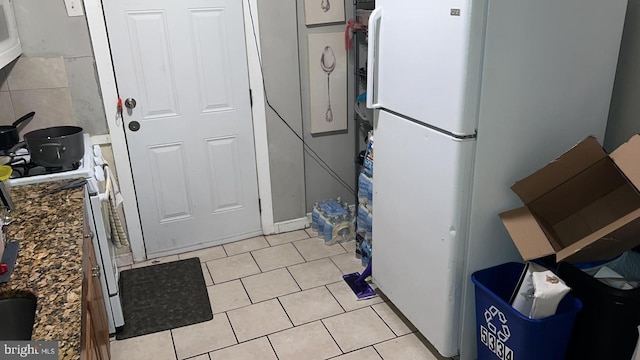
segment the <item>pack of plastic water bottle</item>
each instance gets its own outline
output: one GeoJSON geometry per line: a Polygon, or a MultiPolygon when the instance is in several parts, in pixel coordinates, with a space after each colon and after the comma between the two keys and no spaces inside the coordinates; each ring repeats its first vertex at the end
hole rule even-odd
{"type": "Polygon", "coordinates": [[[363,163],[363,167],[362,172],[370,178],[374,177],[373,176],[373,169],[374,147],[374,139],[371,131],[368,138],[367,146],[363,163]]]}
{"type": "Polygon", "coordinates": [[[322,236],[326,245],[332,245],[336,243],[349,241],[354,239],[355,235],[355,217],[350,210],[346,202],[341,203],[339,198],[336,200],[331,200],[315,204],[312,211],[312,220],[311,225],[312,229],[318,231],[318,236],[322,236]]]}
{"type": "Polygon", "coordinates": [[[372,251],[371,242],[372,241],[364,240],[361,245],[361,262],[362,266],[366,266],[369,264],[370,260],[372,257],[372,251]]]}
{"type": "Polygon", "coordinates": [[[373,204],[373,182],[372,178],[368,176],[363,172],[361,172],[358,179],[358,200],[359,204],[365,205],[371,211],[373,204]]]}
{"type": "Polygon", "coordinates": [[[364,240],[371,241],[372,239],[372,220],[373,220],[371,211],[365,206],[360,203],[357,210],[357,220],[356,224],[357,224],[356,232],[361,235],[364,240]]]}

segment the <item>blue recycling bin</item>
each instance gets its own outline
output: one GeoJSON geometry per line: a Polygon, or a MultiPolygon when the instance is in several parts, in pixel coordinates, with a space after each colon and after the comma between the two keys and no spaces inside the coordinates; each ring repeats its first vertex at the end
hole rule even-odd
{"type": "Polygon", "coordinates": [[[582,307],[582,303],[571,294],[567,294],[559,304],[555,315],[542,319],[531,319],[517,311],[509,304],[509,300],[518,282],[520,276],[524,268],[524,264],[512,262],[475,272],[471,277],[475,287],[476,323],[478,360],[560,360],[564,358],[572,331],[575,317],[582,307]]]}

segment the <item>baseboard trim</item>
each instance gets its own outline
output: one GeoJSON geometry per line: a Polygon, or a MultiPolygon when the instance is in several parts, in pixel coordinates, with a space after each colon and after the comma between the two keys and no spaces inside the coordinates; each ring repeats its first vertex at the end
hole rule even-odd
{"type": "Polygon", "coordinates": [[[277,234],[291,231],[300,230],[304,229],[310,226],[310,213],[306,216],[301,218],[278,222],[274,224],[274,234],[277,234]]]}

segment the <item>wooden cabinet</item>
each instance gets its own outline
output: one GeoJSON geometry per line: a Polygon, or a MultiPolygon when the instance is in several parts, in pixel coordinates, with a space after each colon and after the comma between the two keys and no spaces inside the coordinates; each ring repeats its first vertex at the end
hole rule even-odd
{"type": "Polygon", "coordinates": [[[88,218],[86,208],[84,213],[83,260],[83,282],[82,323],[81,356],[81,360],[103,360],[110,359],[110,349],[107,316],[100,280],[101,274],[94,248],[93,234],[89,227],[88,218]]]}

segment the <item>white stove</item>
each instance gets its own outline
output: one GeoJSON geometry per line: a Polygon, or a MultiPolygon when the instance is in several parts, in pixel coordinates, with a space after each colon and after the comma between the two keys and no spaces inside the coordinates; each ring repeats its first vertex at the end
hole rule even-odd
{"type": "MultiPolygon", "coordinates": [[[[13,178],[6,180],[9,185],[14,186],[41,183],[59,180],[78,178],[84,178],[89,179],[94,177],[94,163],[92,146],[89,134],[84,133],[83,136],[84,145],[85,149],[83,158],[79,162],[79,166],[75,169],[71,169],[67,171],[63,171],[29,176],[24,176],[13,178]]],[[[18,159],[24,159],[26,163],[30,161],[30,156],[26,153],[22,153],[18,152],[14,158],[14,162],[18,159]]]]}

